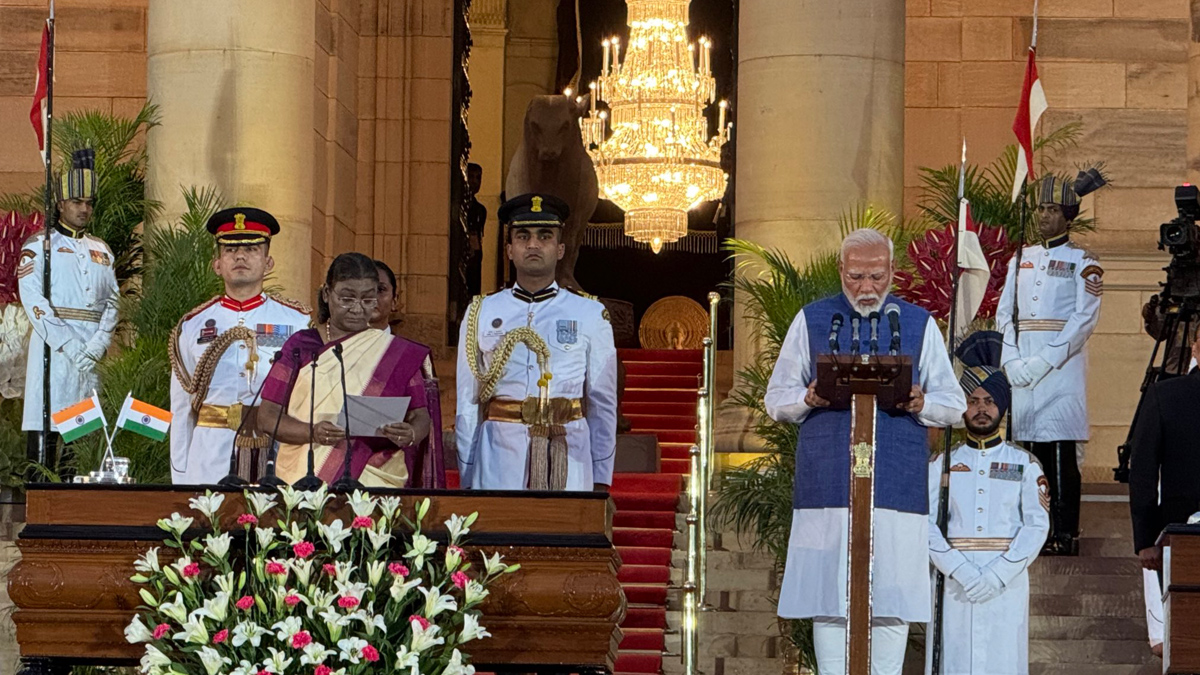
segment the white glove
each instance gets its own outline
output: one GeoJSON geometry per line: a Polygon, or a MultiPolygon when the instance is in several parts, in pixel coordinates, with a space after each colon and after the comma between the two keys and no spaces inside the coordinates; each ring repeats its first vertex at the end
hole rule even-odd
{"type": "Polygon", "coordinates": [[[59,351],[66,356],[69,361],[75,368],[89,372],[93,369],[95,364],[86,354],[86,347],[82,341],[75,339],[70,339],[61,346],[59,351]]]}
{"type": "Polygon", "coordinates": [[[1026,387],[1030,386],[1032,379],[1028,371],[1025,360],[1021,359],[1015,359],[1004,366],[1004,369],[1011,384],[1015,387],[1026,387]]]}
{"type": "Polygon", "coordinates": [[[976,565],[969,562],[965,562],[953,571],[950,577],[961,585],[965,590],[969,587],[978,583],[979,578],[982,576],[982,570],[976,565]]]}
{"type": "Polygon", "coordinates": [[[105,356],[107,348],[103,347],[96,343],[97,341],[93,337],[84,347],[83,352],[91,365],[91,367],[94,367],[95,363],[105,356]]]}
{"type": "Polygon", "coordinates": [[[1033,356],[1025,361],[1025,371],[1030,379],[1029,387],[1036,386],[1047,374],[1053,370],[1053,366],[1043,358],[1039,356],[1033,356]]]}
{"type": "Polygon", "coordinates": [[[989,568],[984,568],[979,576],[970,587],[966,587],[966,593],[969,600],[973,603],[977,604],[986,602],[996,597],[1003,591],[1004,585],[998,576],[989,568]]]}

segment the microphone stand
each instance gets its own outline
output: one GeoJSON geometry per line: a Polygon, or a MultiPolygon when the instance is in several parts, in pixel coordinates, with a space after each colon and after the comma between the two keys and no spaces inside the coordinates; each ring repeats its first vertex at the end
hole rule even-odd
{"type": "Polygon", "coordinates": [[[342,351],[342,344],[338,343],[333,348],[333,352],[339,363],[346,427],[346,431],[343,470],[342,476],[332,485],[334,491],[350,492],[354,490],[363,488],[362,483],[351,476],[351,463],[352,453],[350,427],[350,418],[348,406],[348,394],[346,386],[345,369],[342,351]]]}
{"type": "MultiPolygon", "coordinates": [[[[288,484],[276,475],[276,466],[278,447],[277,434],[284,410],[284,406],[280,404],[275,424],[271,436],[271,440],[268,457],[263,476],[259,481],[260,486],[272,487],[277,488],[288,484]]],[[[292,351],[293,362],[298,371],[300,364],[300,349],[295,347],[292,351]]]]}
{"type": "Polygon", "coordinates": [[[315,475],[314,463],[315,459],[314,443],[315,437],[314,427],[315,407],[315,375],[318,362],[318,355],[315,350],[310,364],[311,372],[310,409],[309,430],[310,434],[309,447],[307,457],[307,474],[292,485],[296,490],[311,491],[319,489],[324,482],[315,475]]]}
{"type": "Polygon", "coordinates": [[[878,337],[879,315],[879,311],[874,311],[869,315],[870,327],[870,353],[873,357],[878,354],[878,337]]]}

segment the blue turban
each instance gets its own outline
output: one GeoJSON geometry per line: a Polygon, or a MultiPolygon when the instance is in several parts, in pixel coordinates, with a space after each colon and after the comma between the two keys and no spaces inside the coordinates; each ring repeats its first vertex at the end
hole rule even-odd
{"type": "Polygon", "coordinates": [[[1009,408],[1011,400],[1011,386],[1000,365],[1000,358],[1003,345],[1001,333],[994,331],[979,331],[967,337],[954,352],[965,367],[959,382],[966,396],[970,396],[977,388],[981,387],[990,394],[999,409],[999,413],[1002,417],[1009,408]]]}

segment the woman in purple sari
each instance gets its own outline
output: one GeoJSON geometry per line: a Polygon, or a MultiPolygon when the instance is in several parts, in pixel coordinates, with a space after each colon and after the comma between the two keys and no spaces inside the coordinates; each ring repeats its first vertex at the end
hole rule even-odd
{"type": "Polygon", "coordinates": [[[268,434],[278,418],[277,476],[291,484],[307,474],[307,453],[312,443],[316,476],[328,483],[334,483],[342,474],[346,452],[350,452],[350,475],[369,487],[408,487],[409,473],[404,448],[417,447],[428,438],[431,426],[422,367],[430,350],[369,326],[378,305],[378,274],[373,260],[357,252],[339,255],[332,263],[318,297],[318,323],[323,325],[296,333],[284,343],[264,385],[258,423],[268,434]],[[336,423],[345,395],[410,398],[405,419],[396,420],[363,436],[357,429],[350,439],[336,423]],[[345,391],[342,387],[342,367],[335,352],[339,345],[344,366],[345,391]]]}

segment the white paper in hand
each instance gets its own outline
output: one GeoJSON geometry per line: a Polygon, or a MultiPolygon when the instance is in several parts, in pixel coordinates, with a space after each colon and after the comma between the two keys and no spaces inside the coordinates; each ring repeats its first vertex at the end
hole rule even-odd
{"type": "Polygon", "coordinates": [[[338,416],[337,425],[348,432],[351,437],[384,437],[380,429],[384,426],[404,421],[410,402],[410,397],[376,397],[351,395],[338,416]],[[348,426],[346,416],[346,406],[350,412],[348,426]]]}

